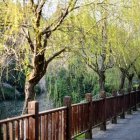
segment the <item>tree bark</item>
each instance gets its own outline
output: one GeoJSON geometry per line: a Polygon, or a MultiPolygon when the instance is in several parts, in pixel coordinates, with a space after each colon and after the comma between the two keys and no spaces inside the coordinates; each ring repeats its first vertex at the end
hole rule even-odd
{"type": "Polygon", "coordinates": [[[29,78],[26,78],[25,89],[25,100],[22,114],[26,114],[27,112],[27,106],[29,101],[31,101],[35,99],[35,87],[43,76],[44,76],[46,72],[47,66],[48,65],[45,60],[44,53],[43,53],[39,55],[35,55],[35,57],[33,59],[33,71],[32,69],[30,76],[29,74],[29,78]]]}
{"type": "Polygon", "coordinates": [[[124,68],[120,68],[122,67],[119,68],[121,73],[120,76],[120,80],[119,91],[122,91],[124,88],[125,80],[127,76],[128,70],[124,68]]]}
{"type": "Polygon", "coordinates": [[[129,81],[128,86],[129,89],[132,90],[132,79],[127,80],[129,81]]]}
{"type": "Polygon", "coordinates": [[[134,75],[134,73],[130,74],[129,73],[127,77],[128,79],[128,88],[130,92],[132,89],[132,82],[134,75]]]}
{"type": "Polygon", "coordinates": [[[26,114],[27,112],[27,108],[28,102],[34,100],[35,98],[35,91],[34,89],[37,84],[38,84],[41,79],[45,74],[47,69],[48,64],[59,55],[66,50],[65,49],[64,47],[63,49],[55,53],[49,58],[46,61],[44,54],[44,52],[39,54],[38,53],[34,53],[37,55],[34,55],[33,60],[33,68],[30,75],[29,74],[29,78],[26,77],[25,92],[25,100],[22,114],[26,114]]]}
{"type": "Polygon", "coordinates": [[[121,71],[120,81],[119,90],[120,92],[124,87],[124,86],[126,75],[124,71],[121,71]]]}
{"type": "Polygon", "coordinates": [[[34,92],[35,84],[33,83],[28,82],[30,81],[26,81],[25,86],[25,98],[23,110],[22,114],[26,114],[27,112],[27,108],[28,102],[34,100],[35,96],[35,90],[34,92]]]}
{"type": "Polygon", "coordinates": [[[35,15],[35,23],[31,24],[34,30],[34,35],[31,36],[30,34],[30,30],[28,28],[26,32],[24,28],[22,28],[23,30],[24,36],[25,36],[27,40],[31,50],[34,56],[32,59],[32,66],[33,68],[29,77],[26,77],[25,92],[25,101],[23,110],[23,114],[27,112],[27,103],[35,98],[35,93],[34,89],[35,87],[43,76],[45,75],[48,64],[56,57],[60,54],[66,50],[64,49],[63,49],[55,53],[46,61],[45,56],[45,54],[44,54],[46,50],[45,48],[47,47],[47,42],[52,33],[52,32],[56,31],[63,22],[64,20],[68,15],[71,12],[75,9],[75,7],[77,0],[72,1],[68,1],[68,5],[64,11],[59,15],[58,16],[57,20],[55,21],[51,24],[50,25],[46,24],[46,26],[41,31],[42,27],[40,26],[41,24],[42,14],[42,10],[45,4],[45,1],[40,2],[36,5],[34,1],[32,0],[31,1],[30,8],[32,8],[33,15],[35,15]],[[33,37],[33,41],[32,39],[33,37]]]}
{"type": "Polygon", "coordinates": [[[103,13],[102,14],[103,18],[105,18],[102,23],[102,34],[101,32],[102,36],[102,44],[101,48],[102,47],[101,49],[100,62],[98,69],[99,81],[100,91],[105,91],[105,78],[106,64],[105,65],[106,57],[106,52],[107,54],[106,49],[107,49],[106,46],[108,42],[107,29],[107,13],[105,9],[103,9],[103,13]]]}
{"type": "Polygon", "coordinates": [[[105,91],[105,72],[104,71],[100,71],[99,75],[98,73],[99,77],[99,85],[100,91],[105,91]]]}

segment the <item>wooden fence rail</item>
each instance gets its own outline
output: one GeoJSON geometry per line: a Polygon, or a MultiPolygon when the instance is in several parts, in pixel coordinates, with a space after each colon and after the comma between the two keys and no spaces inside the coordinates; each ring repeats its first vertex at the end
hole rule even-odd
{"type": "Polygon", "coordinates": [[[71,104],[71,98],[68,96],[64,98],[64,106],[60,108],[39,112],[39,104],[35,101],[29,102],[28,107],[28,114],[21,116],[0,121],[0,140],[69,140],[73,139],[81,134],[85,133],[85,139],[92,139],[92,128],[100,126],[101,130],[106,130],[106,121],[112,120],[112,123],[117,123],[117,116],[120,116],[121,118],[125,118],[125,112],[134,110],[135,112],[137,109],[137,107],[140,103],[140,90],[136,90],[128,93],[121,92],[118,96],[116,92],[112,92],[112,97],[106,97],[103,91],[100,99],[96,100],[92,100],[92,97],[90,93],[86,93],[86,103],[71,104]]]}

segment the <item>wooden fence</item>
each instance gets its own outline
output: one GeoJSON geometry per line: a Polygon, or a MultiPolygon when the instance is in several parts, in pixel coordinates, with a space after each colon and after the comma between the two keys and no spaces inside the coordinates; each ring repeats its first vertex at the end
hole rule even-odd
{"type": "Polygon", "coordinates": [[[101,130],[106,130],[106,123],[108,120],[112,120],[112,123],[117,123],[117,116],[120,116],[121,118],[125,118],[125,112],[128,111],[131,113],[131,110],[137,111],[137,106],[140,102],[140,91],[136,90],[126,94],[122,93],[118,95],[114,92],[113,91],[112,97],[105,97],[105,93],[104,92],[101,94],[101,98],[97,100],[92,100],[92,97],[90,93],[86,93],[86,97],[87,103],[71,104],[71,98],[68,96],[64,98],[64,107],[54,109],[45,111],[40,113],[38,108],[39,106],[38,102],[35,101],[29,102],[28,107],[28,114],[26,115],[21,116],[0,121],[0,140],[69,140],[73,139],[79,135],[85,133],[85,137],[88,139],[92,138],[92,128],[99,126],[100,126],[101,130]]]}

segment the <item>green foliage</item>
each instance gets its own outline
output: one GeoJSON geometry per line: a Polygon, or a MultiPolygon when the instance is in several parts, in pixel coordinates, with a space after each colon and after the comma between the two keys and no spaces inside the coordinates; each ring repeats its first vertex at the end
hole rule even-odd
{"type": "Polygon", "coordinates": [[[82,69],[83,68],[82,65],[84,64],[80,64],[77,62],[69,64],[68,68],[62,68],[56,73],[51,73],[48,75],[47,76],[48,90],[52,98],[57,105],[57,106],[62,105],[64,96],[71,96],[74,103],[79,102],[84,99],[85,93],[93,91],[96,80],[92,79],[95,77],[92,74],[87,71],[86,72],[86,68],[82,69]],[[82,68],[78,67],[81,66],[82,68]]]}
{"type": "MultiPolygon", "coordinates": [[[[64,95],[71,95],[74,102],[78,102],[84,99],[85,93],[90,92],[94,95],[98,94],[99,90],[98,77],[95,72],[99,74],[100,67],[102,64],[106,75],[105,89],[109,94],[114,89],[118,89],[120,80],[119,77],[120,74],[118,68],[123,68],[127,69],[132,63],[136,64],[128,71],[131,73],[135,71],[140,79],[140,53],[139,49],[140,39],[139,35],[140,15],[139,9],[140,5],[139,0],[126,1],[120,0],[117,4],[115,1],[105,0],[104,3],[97,4],[100,0],[95,0],[92,5],[84,6],[78,10],[78,8],[68,16],[63,25],[60,26],[55,32],[51,32],[51,36],[47,40],[47,44],[45,49],[40,47],[38,53],[36,54],[31,53],[30,43],[25,40],[25,36],[30,34],[30,38],[35,46],[34,42],[38,36],[38,32],[41,32],[46,26],[48,30],[54,27],[60,14],[63,15],[63,5],[58,5],[59,8],[57,12],[51,15],[51,18],[45,18],[45,13],[42,14],[39,28],[35,25],[36,21],[36,14],[34,14],[32,4],[29,3],[22,5],[20,0],[13,2],[13,0],[7,0],[6,5],[2,2],[0,5],[0,51],[2,57],[14,56],[15,64],[4,67],[0,59],[1,77],[2,82],[7,82],[21,92],[24,90],[25,78],[28,80],[30,73],[34,68],[34,61],[32,59],[43,51],[45,58],[49,58],[59,50],[63,48],[67,48],[68,52],[59,59],[65,59],[66,64],[59,69],[52,71],[46,71],[48,72],[46,76],[47,86],[48,91],[56,104],[56,106],[60,106],[62,104],[64,95]],[[69,62],[67,54],[71,51],[75,54],[70,56],[71,60],[69,62]],[[87,64],[94,66],[94,71],[90,70],[86,65],[87,64]],[[113,69],[106,70],[113,65],[114,65],[113,69]],[[106,28],[103,34],[103,31],[106,24],[106,28]],[[104,63],[103,61],[103,57],[105,57],[104,63]],[[106,41],[104,44],[104,38],[106,41]]],[[[45,39],[45,35],[39,42],[41,45],[45,39]]],[[[35,92],[40,93],[38,85],[35,92]]],[[[90,1],[79,2],[82,4],[92,1],[90,1]]],[[[8,93],[13,92],[9,88],[7,92],[8,93]]],[[[45,6],[49,9],[49,4],[45,6]]],[[[70,7],[74,7],[72,3],[70,7]]]]}
{"type": "MultiPolygon", "coordinates": [[[[63,104],[63,100],[64,96],[71,96],[72,98],[73,103],[76,103],[81,101],[85,99],[85,93],[92,93],[95,98],[99,98],[98,96],[99,90],[98,77],[95,72],[94,72],[87,67],[86,66],[81,60],[82,59],[76,58],[78,59],[71,59],[69,63],[68,67],[62,67],[56,71],[54,67],[53,71],[48,71],[48,74],[46,78],[47,84],[48,93],[50,94],[51,98],[54,102],[56,106],[60,106],[63,104]]],[[[107,75],[106,83],[105,88],[108,96],[110,96],[113,89],[118,89],[119,79],[119,73],[118,69],[111,69],[113,70],[108,70],[106,75],[107,75]]]]}
{"type": "Polygon", "coordinates": [[[5,98],[5,100],[7,100],[16,99],[20,97],[20,95],[16,93],[15,89],[16,90],[15,88],[10,86],[10,87],[3,84],[3,86],[0,86],[0,90],[1,88],[0,93],[0,99],[4,100],[3,99],[3,94],[5,98]]]}
{"type": "Polygon", "coordinates": [[[85,139],[85,134],[83,134],[79,136],[74,139],[74,140],[78,140],[85,139]]]}
{"type": "Polygon", "coordinates": [[[16,60],[15,62],[14,58],[9,59],[11,58],[7,59],[5,62],[3,62],[4,67],[1,67],[0,72],[1,73],[0,78],[1,81],[0,82],[3,83],[7,83],[16,88],[18,91],[23,92],[24,90],[25,79],[25,75],[23,71],[18,71],[20,70],[16,69],[16,60]],[[7,61],[11,62],[7,64],[8,63],[6,61],[7,61]]]}

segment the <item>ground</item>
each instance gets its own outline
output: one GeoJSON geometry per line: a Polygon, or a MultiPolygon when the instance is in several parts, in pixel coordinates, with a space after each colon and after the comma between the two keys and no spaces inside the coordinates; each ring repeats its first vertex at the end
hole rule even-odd
{"type": "Polygon", "coordinates": [[[140,140],[140,110],[136,112],[133,112],[133,115],[126,115],[126,119],[118,119],[118,124],[114,124],[108,123],[107,127],[107,131],[103,132],[105,131],[100,131],[96,129],[93,130],[93,137],[94,139],[92,140],[140,140]]]}

